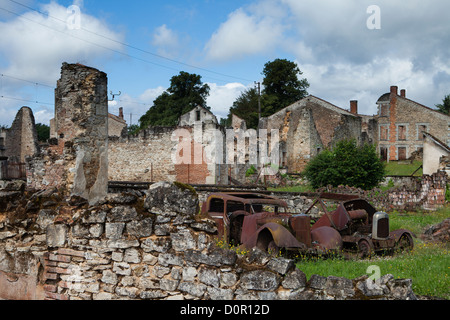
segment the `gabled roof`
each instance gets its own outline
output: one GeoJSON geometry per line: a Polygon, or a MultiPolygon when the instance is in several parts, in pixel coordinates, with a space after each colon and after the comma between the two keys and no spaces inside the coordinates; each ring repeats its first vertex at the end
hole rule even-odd
{"type": "Polygon", "coordinates": [[[321,103],[323,107],[327,108],[333,111],[350,116],[354,117],[358,117],[361,115],[358,115],[354,114],[347,110],[337,106],[325,100],[312,95],[310,95],[306,97],[282,109],[276,112],[268,117],[266,118],[269,118],[273,116],[278,113],[286,111],[286,109],[295,107],[295,106],[300,104],[300,103],[305,101],[308,102],[312,102],[321,103]],[[312,100],[317,100],[315,101],[310,101],[312,100]]]}
{"type": "Polygon", "coordinates": [[[448,146],[444,143],[432,135],[426,132],[423,132],[423,135],[426,137],[430,138],[434,143],[440,147],[445,151],[449,153],[450,153],[450,147],[448,146]]]}
{"type": "MultiPolygon", "coordinates": [[[[421,107],[429,110],[435,112],[439,113],[441,115],[445,116],[450,117],[450,116],[438,111],[437,109],[433,109],[422,104],[407,98],[400,95],[397,95],[398,100],[399,99],[403,99],[407,101],[411,102],[421,107]]],[[[377,104],[379,104],[385,102],[390,102],[390,93],[385,93],[378,99],[377,104]]]]}

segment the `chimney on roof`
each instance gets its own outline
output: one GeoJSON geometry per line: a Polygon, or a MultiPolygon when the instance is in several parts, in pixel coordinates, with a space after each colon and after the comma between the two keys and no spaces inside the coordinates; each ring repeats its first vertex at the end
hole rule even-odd
{"type": "Polygon", "coordinates": [[[350,112],[353,114],[357,115],[358,113],[358,102],[357,100],[354,100],[350,101],[350,112]]]}
{"type": "Polygon", "coordinates": [[[391,95],[392,94],[398,95],[398,87],[396,86],[391,86],[390,91],[391,95]]]}
{"type": "Polygon", "coordinates": [[[119,116],[121,119],[125,119],[124,118],[123,108],[121,106],[119,109],[119,116]]]}
{"type": "Polygon", "coordinates": [[[401,97],[406,98],[406,89],[402,89],[400,93],[401,97]]]}

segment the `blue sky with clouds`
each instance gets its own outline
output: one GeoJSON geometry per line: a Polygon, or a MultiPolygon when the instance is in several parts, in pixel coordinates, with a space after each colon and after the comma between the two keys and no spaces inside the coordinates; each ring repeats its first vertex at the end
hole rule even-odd
{"type": "Polygon", "coordinates": [[[200,74],[203,81],[211,86],[211,94],[207,102],[218,117],[225,117],[236,96],[262,79],[261,72],[266,62],[279,58],[296,61],[311,85],[309,93],[348,109],[350,100],[359,100],[360,112],[364,114],[375,114],[375,101],[394,84],[407,91],[407,97],[431,107],[440,102],[450,92],[450,22],[447,17],[450,10],[450,2],[446,0],[412,0],[404,1],[380,0],[242,0],[126,1],[86,0],[82,1],[0,0],[0,111],[0,124],[10,125],[18,109],[25,104],[34,110],[37,122],[47,123],[53,116],[53,93],[59,74],[62,62],[81,63],[100,69],[108,74],[110,91],[123,93],[110,104],[110,111],[116,114],[119,107],[124,107],[129,122],[131,113],[133,124],[152,104],[153,100],[167,88],[171,77],[182,71],[200,74]],[[370,30],[366,24],[372,13],[366,11],[371,4],[380,7],[380,29],[370,30]],[[80,8],[79,29],[70,29],[74,22],[74,12],[67,9],[73,4],[80,8]]]}

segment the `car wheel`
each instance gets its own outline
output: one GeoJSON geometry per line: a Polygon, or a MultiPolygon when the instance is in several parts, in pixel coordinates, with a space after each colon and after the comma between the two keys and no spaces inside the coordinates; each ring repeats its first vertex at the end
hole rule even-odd
{"type": "Polygon", "coordinates": [[[413,241],[413,240],[410,234],[406,233],[402,235],[397,243],[397,248],[400,252],[404,252],[404,251],[408,252],[412,250],[414,246],[413,241]]]}
{"type": "Polygon", "coordinates": [[[365,239],[361,239],[358,243],[358,257],[362,259],[369,257],[373,252],[373,246],[371,242],[369,240],[365,239]]]}

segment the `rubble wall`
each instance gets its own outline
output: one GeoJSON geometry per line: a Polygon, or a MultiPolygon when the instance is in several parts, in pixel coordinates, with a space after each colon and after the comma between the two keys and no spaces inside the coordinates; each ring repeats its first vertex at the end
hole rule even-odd
{"type": "Polygon", "coordinates": [[[377,188],[367,191],[357,188],[345,186],[340,186],[336,188],[330,187],[320,188],[318,192],[330,192],[351,194],[355,194],[372,202],[376,208],[388,212],[394,210],[404,210],[408,211],[423,210],[433,211],[443,207],[446,202],[445,196],[447,188],[448,178],[445,171],[439,171],[431,175],[424,175],[420,178],[415,179],[410,181],[410,185],[406,186],[396,187],[387,191],[383,191],[377,188]]]}
{"type": "Polygon", "coordinates": [[[107,75],[99,70],[78,64],[71,64],[63,63],[61,71],[61,77],[58,81],[55,91],[55,131],[58,138],[52,141],[53,146],[44,151],[44,154],[29,161],[27,179],[30,187],[38,189],[42,188],[57,187],[64,189],[70,195],[82,196],[93,203],[106,196],[108,183],[108,106],[107,75]]]}
{"type": "Polygon", "coordinates": [[[144,198],[131,194],[112,194],[95,207],[90,207],[86,201],[79,197],[63,198],[57,196],[56,190],[47,190],[31,195],[21,192],[0,192],[0,200],[7,198],[8,207],[0,206],[0,299],[104,300],[126,299],[141,300],[155,299],[172,300],[234,300],[259,300],[292,299],[296,300],[391,299],[417,299],[411,288],[411,280],[399,280],[390,275],[384,276],[374,284],[365,274],[355,280],[331,276],[325,277],[314,275],[308,280],[303,272],[297,269],[293,260],[273,257],[262,251],[254,250],[242,255],[221,246],[215,239],[216,230],[212,221],[198,216],[198,198],[189,188],[169,183],[157,183],[150,188],[144,198]]]}

